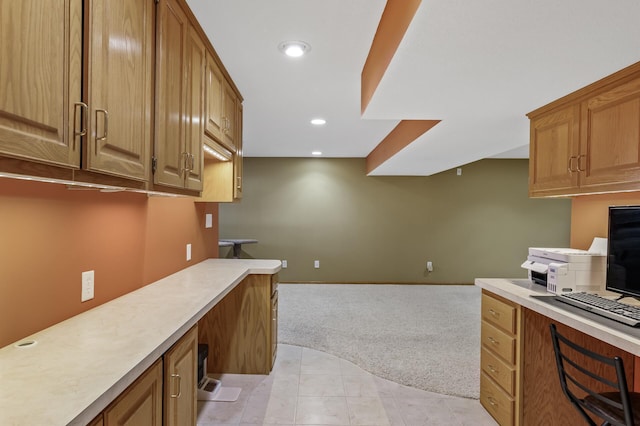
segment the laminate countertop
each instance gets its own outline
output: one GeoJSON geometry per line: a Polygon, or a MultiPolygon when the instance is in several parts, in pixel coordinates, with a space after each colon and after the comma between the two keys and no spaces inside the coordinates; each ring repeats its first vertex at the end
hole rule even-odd
{"type": "Polygon", "coordinates": [[[512,279],[476,278],[475,285],[524,307],[612,345],[640,357],[640,329],[628,326],[583,310],[558,302],[552,303],[553,294],[547,292],[545,287],[533,283],[526,279],[512,279]]]}
{"type": "Polygon", "coordinates": [[[150,366],[219,301],[249,274],[276,274],[282,266],[279,260],[209,259],[57,324],[0,349],[0,425],[48,425],[86,424],[96,416],[150,366]],[[28,346],[18,346],[29,342],[36,342],[28,346]]]}

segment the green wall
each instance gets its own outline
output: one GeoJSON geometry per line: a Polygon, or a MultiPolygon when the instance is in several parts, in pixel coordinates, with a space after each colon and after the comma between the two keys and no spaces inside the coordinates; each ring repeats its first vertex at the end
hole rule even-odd
{"type": "MultiPolygon", "coordinates": [[[[244,162],[244,194],[241,203],[220,204],[219,220],[220,238],[256,238],[260,243],[243,246],[242,257],[288,260],[288,268],[281,271],[280,278],[284,282],[472,283],[475,277],[526,277],[526,271],[520,268],[529,246],[568,247],[570,230],[570,199],[529,199],[527,193],[528,160],[484,160],[462,167],[462,175],[457,177],[455,169],[427,177],[387,177],[365,176],[365,159],[271,158],[246,158],[244,162]],[[426,272],[426,260],[433,261],[434,272],[426,272]],[[314,260],[320,260],[320,269],[313,269],[314,260]]],[[[230,249],[220,248],[220,257],[231,256],[230,249]]]]}

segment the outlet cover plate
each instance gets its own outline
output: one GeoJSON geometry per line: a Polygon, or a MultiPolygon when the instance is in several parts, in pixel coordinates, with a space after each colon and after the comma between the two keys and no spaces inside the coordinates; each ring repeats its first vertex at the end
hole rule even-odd
{"type": "Polygon", "coordinates": [[[85,302],[94,298],[94,270],[82,272],[82,279],[81,298],[81,302],[85,302]]]}

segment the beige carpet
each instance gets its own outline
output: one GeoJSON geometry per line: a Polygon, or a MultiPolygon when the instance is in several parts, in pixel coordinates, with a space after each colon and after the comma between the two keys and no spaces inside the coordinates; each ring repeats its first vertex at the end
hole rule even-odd
{"type": "Polygon", "coordinates": [[[474,286],[432,285],[356,285],[334,284],[280,284],[279,289],[279,342],[306,347],[327,352],[351,361],[368,371],[386,379],[428,391],[472,398],[479,398],[480,306],[480,289],[474,286]]]}

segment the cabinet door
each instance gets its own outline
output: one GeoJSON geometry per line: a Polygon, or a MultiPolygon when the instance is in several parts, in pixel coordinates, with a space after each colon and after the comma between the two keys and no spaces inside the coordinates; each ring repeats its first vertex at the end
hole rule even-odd
{"type": "Polygon", "coordinates": [[[207,53],[206,72],[206,84],[205,88],[206,110],[206,123],[205,130],[206,134],[220,142],[223,136],[223,103],[224,77],[213,57],[207,53]]]}
{"type": "Polygon", "coordinates": [[[233,158],[233,172],[234,176],[233,183],[233,194],[234,200],[240,200],[242,197],[242,193],[243,185],[242,187],[243,171],[243,142],[242,138],[243,114],[243,109],[242,104],[238,101],[238,106],[236,120],[236,152],[233,158]]]}
{"type": "Polygon", "coordinates": [[[81,100],[82,46],[82,0],[1,0],[0,5],[0,107],[0,155],[39,161],[77,168],[80,164],[80,139],[78,135],[81,125],[80,109],[74,112],[75,106],[81,100]]]}
{"type": "Polygon", "coordinates": [[[87,2],[86,19],[88,30],[86,72],[86,90],[89,109],[89,128],[86,148],[83,154],[84,169],[145,181],[149,178],[151,142],[151,120],[153,100],[153,86],[155,11],[154,0],[95,0],[87,2]]]}
{"type": "Polygon", "coordinates": [[[162,393],[163,375],[162,362],[159,360],[151,367],[114,401],[104,412],[104,426],[162,426],[162,393]]]}
{"type": "Polygon", "coordinates": [[[186,136],[185,122],[186,108],[186,69],[186,54],[189,25],[187,17],[176,0],[160,0],[157,9],[158,14],[156,40],[156,101],[155,148],[154,153],[157,163],[154,175],[154,183],[180,188],[184,188],[184,177],[186,161],[186,154],[183,150],[186,136]]]}
{"type": "Polygon", "coordinates": [[[555,192],[566,192],[578,186],[579,118],[579,106],[570,106],[561,110],[543,115],[532,119],[530,126],[530,149],[529,196],[543,195],[555,192]]]}
{"type": "Polygon", "coordinates": [[[223,136],[222,143],[230,150],[235,151],[236,123],[237,106],[238,102],[237,95],[229,83],[225,79],[224,90],[224,96],[223,125],[224,123],[223,132],[223,136]]]}
{"type": "Polygon", "coordinates": [[[195,325],[170,349],[164,354],[164,373],[165,381],[164,406],[165,426],[195,425],[197,420],[197,364],[198,360],[197,349],[198,330],[195,325]]]}
{"type": "Polygon", "coordinates": [[[638,189],[638,184],[631,188],[628,184],[640,182],[640,77],[627,83],[594,96],[583,103],[582,110],[581,154],[580,156],[582,173],[580,187],[591,187],[606,184],[624,185],[621,189],[638,189]]]}
{"type": "Polygon", "coordinates": [[[203,152],[203,141],[205,129],[205,85],[206,51],[205,46],[199,35],[191,26],[188,33],[188,80],[187,95],[186,136],[185,152],[188,153],[188,163],[185,186],[187,189],[202,190],[203,152]]]}

